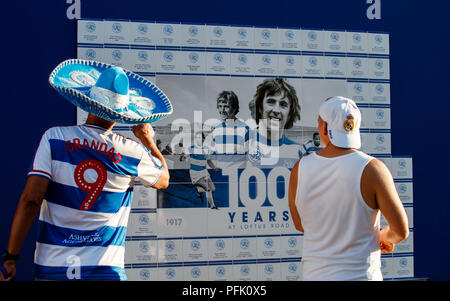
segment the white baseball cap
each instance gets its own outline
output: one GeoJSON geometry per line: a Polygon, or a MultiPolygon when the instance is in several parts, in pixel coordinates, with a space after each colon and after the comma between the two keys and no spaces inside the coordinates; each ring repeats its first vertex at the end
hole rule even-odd
{"type": "Polygon", "coordinates": [[[338,147],[359,149],[361,145],[360,127],[361,123],[361,113],[354,101],[348,98],[336,96],[329,99],[322,104],[319,110],[319,115],[327,124],[328,135],[332,144],[338,147]]]}

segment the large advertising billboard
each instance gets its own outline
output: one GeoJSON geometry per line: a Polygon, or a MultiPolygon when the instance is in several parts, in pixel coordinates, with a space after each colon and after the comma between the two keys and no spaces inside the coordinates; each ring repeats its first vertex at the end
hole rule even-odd
{"type": "MultiPolygon", "coordinates": [[[[120,66],[143,75],[163,90],[173,103],[173,115],[154,124],[158,146],[170,167],[171,184],[160,192],[136,183],[126,242],[126,267],[130,280],[301,280],[301,260],[302,234],[293,227],[288,205],[288,191],[290,170],[299,159],[321,148],[317,130],[318,107],[329,97],[338,95],[352,98],[356,101],[363,115],[362,134],[362,151],[382,159],[393,173],[397,187],[412,221],[412,157],[393,158],[391,154],[390,120],[389,37],[388,33],[379,33],[263,27],[98,20],[79,20],[78,25],[78,58],[96,60],[120,66]]],[[[386,279],[413,277],[412,237],[398,247],[396,253],[383,256],[383,274],[386,279]]],[[[125,136],[134,137],[129,126],[117,125],[115,129],[125,136]]],[[[86,114],[78,110],[78,122],[83,124],[86,114]]]]}

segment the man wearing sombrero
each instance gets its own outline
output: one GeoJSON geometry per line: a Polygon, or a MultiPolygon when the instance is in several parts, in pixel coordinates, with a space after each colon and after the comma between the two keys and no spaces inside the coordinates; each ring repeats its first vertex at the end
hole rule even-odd
{"type": "Polygon", "coordinates": [[[127,280],[124,268],[125,237],[135,180],[157,189],[166,189],[170,180],[166,163],[154,141],[154,132],[149,123],[164,118],[172,112],[172,106],[163,92],[150,82],[138,75],[120,68],[98,62],[79,60],[68,60],[56,67],[49,79],[51,86],[71,102],[89,113],[86,123],[79,126],[55,127],[48,129],[43,135],[28,174],[27,182],[16,211],[12,225],[8,247],[3,254],[3,264],[0,269],[0,280],[12,280],[16,273],[15,265],[21,247],[39,210],[39,231],[35,254],[35,278],[45,280],[127,280]],[[134,124],[133,132],[141,144],[111,131],[116,123],[134,124]]]}

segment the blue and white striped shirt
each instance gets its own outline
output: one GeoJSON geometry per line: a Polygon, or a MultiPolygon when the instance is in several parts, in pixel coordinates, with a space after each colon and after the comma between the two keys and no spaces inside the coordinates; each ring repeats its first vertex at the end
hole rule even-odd
{"type": "Polygon", "coordinates": [[[194,183],[198,181],[201,177],[209,176],[207,169],[207,162],[210,158],[210,149],[206,146],[202,146],[200,147],[195,145],[191,145],[188,149],[190,163],[190,167],[189,172],[191,177],[191,181],[194,183]]]}
{"type": "Polygon", "coordinates": [[[291,140],[284,135],[278,141],[271,140],[260,134],[258,130],[253,130],[250,135],[248,158],[250,162],[255,165],[271,165],[284,166],[291,169],[295,163],[304,155],[301,149],[303,146],[296,142],[291,140]]]}
{"type": "Polygon", "coordinates": [[[212,140],[214,147],[214,154],[244,154],[248,151],[249,131],[249,126],[244,122],[238,119],[233,122],[228,124],[225,122],[223,122],[214,127],[212,134],[212,140]]]}
{"type": "Polygon", "coordinates": [[[153,186],[158,180],[162,171],[161,162],[152,156],[144,146],[139,143],[98,126],[85,124],[80,126],[58,127],[51,128],[45,132],[41,140],[30,170],[27,176],[41,176],[50,180],[46,195],[41,208],[39,219],[40,229],[36,245],[35,258],[35,277],[43,279],[61,280],[70,279],[93,280],[107,279],[116,280],[126,280],[124,266],[125,238],[135,178],[147,186],[153,186]]]}

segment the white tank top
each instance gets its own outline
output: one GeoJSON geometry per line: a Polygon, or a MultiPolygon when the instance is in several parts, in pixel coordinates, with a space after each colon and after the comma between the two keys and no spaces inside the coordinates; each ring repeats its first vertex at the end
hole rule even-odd
{"type": "Polygon", "coordinates": [[[298,171],[298,183],[295,203],[299,212],[304,232],[302,261],[303,265],[303,280],[337,280],[341,281],[358,280],[382,280],[379,241],[379,210],[372,209],[365,202],[362,196],[360,186],[362,173],[368,162],[374,158],[359,151],[333,158],[327,158],[314,153],[301,159],[298,171]]]}

